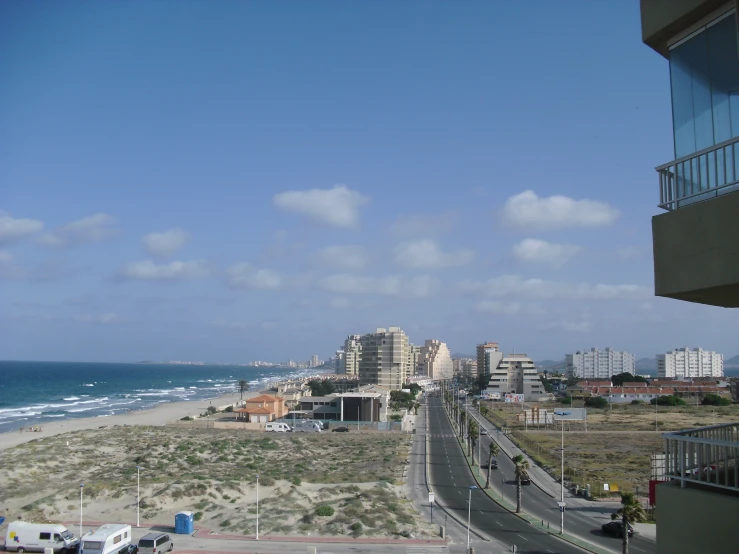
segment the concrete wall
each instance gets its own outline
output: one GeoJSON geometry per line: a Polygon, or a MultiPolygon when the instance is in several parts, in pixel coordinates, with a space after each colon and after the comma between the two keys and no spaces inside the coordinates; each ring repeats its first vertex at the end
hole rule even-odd
{"type": "Polygon", "coordinates": [[[178,427],[192,429],[223,429],[256,430],[264,430],[266,423],[235,422],[237,421],[230,422],[201,420],[195,420],[193,421],[177,421],[168,423],[167,426],[172,427],[178,427]]]}
{"type": "Polygon", "coordinates": [[[737,516],[739,512],[739,497],[689,488],[681,489],[679,484],[666,483],[657,485],[656,491],[657,499],[657,554],[697,553],[726,554],[737,552],[737,516]]]}
{"type": "Polygon", "coordinates": [[[655,295],[724,307],[739,307],[739,216],[739,192],[732,192],[725,195],[653,217],[652,222],[655,275],[655,295]]]}
{"type": "Polygon", "coordinates": [[[641,10],[642,38],[643,42],[665,57],[668,57],[667,41],[688,27],[696,23],[709,14],[734,0],[641,0],[640,5],[641,10]]]}

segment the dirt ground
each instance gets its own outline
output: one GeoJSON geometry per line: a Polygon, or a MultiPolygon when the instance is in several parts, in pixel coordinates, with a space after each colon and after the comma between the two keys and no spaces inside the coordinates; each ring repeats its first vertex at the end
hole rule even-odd
{"type": "Polygon", "coordinates": [[[136,521],[137,465],[141,468],[141,523],[173,525],[175,513],[184,510],[196,511],[196,524],[221,532],[254,534],[256,519],[256,479],[259,474],[260,535],[340,535],[390,537],[406,536],[435,537],[435,530],[418,515],[403,494],[402,473],[408,455],[409,437],[398,433],[286,434],[237,431],[185,430],[162,427],[112,427],[48,436],[0,452],[0,503],[10,520],[22,516],[25,521],[76,521],[79,517],[80,482],[84,482],[83,511],[87,520],[117,522],[136,521]]]}

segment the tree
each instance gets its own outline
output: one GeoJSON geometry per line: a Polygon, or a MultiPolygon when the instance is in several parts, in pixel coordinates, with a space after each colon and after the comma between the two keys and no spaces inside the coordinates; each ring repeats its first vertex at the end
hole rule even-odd
{"type": "Polygon", "coordinates": [[[716,394],[706,394],[701,403],[702,405],[721,406],[726,406],[731,404],[731,401],[728,399],[720,396],[716,394]]]}
{"type": "Polygon", "coordinates": [[[528,479],[529,462],[525,460],[524,456],[519,454],[513,457],[512,460],[515,466],[515,472],[517,499],[516,513],[520,513],[522,501],[522,485],[521,483],[523,479],[528,479]]]}
{"type": "Polygon", "coordinates": [[[418,410],[420,407],[420,403],[418,402],[414,402],[412,407],[415,414],[416,415],[418,415],[418,410]]]}
{"type": "Polygon", "coordinates": [[[585,399],[584,403],[586,407],[604,409],[608,407],[608,402],[606,398],[601,396],[597,396],[593,397],[589,397],[585,399]]]}
{"type": "Polygon", "coordinates": [[[651,405],[655,405],[655,403],[661,406],[683,406],[687,403],[681,398],[677,396],[673,395],[664,395],[653,398],[649,401],[651,405]]]}
{"type": "Polygon", "coordinates": [[[624,383],[629,382],[643,382],[647,383],[649,381],[645,378],[637,375],[633,375],[628,372],[618,374],[614,375],[611,380],[614,387],[615,386],[622,387],[624,383]]]}
{"type": "Polygon", "coordinates": [[[472,456],[472,463],[474,466],[474,449],[477,443],[478,426],[476,420],[470,417],[468,425],[468,456],[472,456]]]}
{"type": "Polygon", "coordinates": [[[489,452],[488,471],[485,488],[489,488],[490,480],[490,475],[492,471],[492,465],[493,459],[497,456],[499,452],[499,448],[497,444],[491,439],[489,447],[489,452]]]}
{"type": "Polygon", "coordinates": [[[243,396],[244,392],[249,392],[250,388],[249,382],[243,379],[238,381],[238,389],[241,394],[241,398],[243,401],[243,396]]]}
{"type": "Polygon", "coordinates": [[[621,500],[622,507],[610,516],[615,521],[620,515],[622,519],[623,541],[623,554],[628,554],[628,528],[631,523],[639,522],[643,522],[647,520],[646,514],[633,493],[622,493],[621,500]]]}

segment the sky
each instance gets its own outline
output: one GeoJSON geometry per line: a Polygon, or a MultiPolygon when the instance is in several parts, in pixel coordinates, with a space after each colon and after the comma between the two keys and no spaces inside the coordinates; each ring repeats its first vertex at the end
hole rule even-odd
{"type": "Polygon", "coordinates": [[[0,2],[0,359],[95,361],[198,360],[229,363],[330,357],[349,334],[373,332],[376,327],[400,326],[415,344],[431,338],[445,341],[453,352],[471,353],[477,343],[494,339],[505,352],[525,352],[536,359],[559,359],[574,350],[608,346],[646,357],[687,345],[735,355],[737,312],[654,297],[650,217],[659,214],[657,166],[673,159],[668,62],[641,43],[639,3],[566,1],[490,2],[381,1],[263,2],[158,1],[154,2],[0,2]]]}

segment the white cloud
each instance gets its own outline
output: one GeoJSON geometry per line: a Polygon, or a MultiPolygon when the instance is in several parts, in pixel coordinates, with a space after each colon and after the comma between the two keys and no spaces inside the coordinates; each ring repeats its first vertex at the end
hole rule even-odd
{"type": "Polygon", "coordinates": [[[105,213],[98,213],[72,222],[56,229],[39,237],[39,242],[48,246],[58,247],[73,246],[81,244],[99,242],[106,240],[120,233],[115,224],[117,223],[117,219],[105,213]]]}
{"type": "Polygon", "coordinates": [[[363,246],[355,245],[347,245],[343,246],[329,246],[317,252],[321,262],[335,268],[353,270],[362,270],[367,264],[368,258],[368,254],[366,250],[363,246]]]}
{"type": "Polygon", "coordinates": [[[540,279],[524,279],[517,275],[504,275],[481,282],[469,280],[461,282],[458,287],[461,292],[467,292],[477,294],[485,294],[491,297],[516,297],[550,299],[592,300],[641,299],[652,295],[651,290],[643,286],[627,284],[617,285],[557,282],[540,279]]]}
{"type": "Polygon", "coordinates": [[[552,229],[572,227],[598,227],[610,225],[616,221],[620,215],[619,210],[603,202],[591,200],[576,200],[565,196],[557,195],[549,197],[539,197],[534,191],[528,190],[508,198],[503,208],[503,216],[507,223],[517,227],[544,229],[552,229]]]}
{"type": "Polygon", "coordinates": [[[470,263],[474,257],[474,251],[467,249],[461,249],[445,253],[433,239],[420,239],[399,244],[395,248],[395,262],[399,265],[410,268],[435,269],[461,266],[470,263]]]}
{"type": "Polygon", "coordinates": [[[174,228],[163,232],[156,232],[148,234],[142,238],[145,247],[150,254],[158,256],[167,257],[172,255],[183,247],[189,238],[189,233],[179,228],[174,228]]]}
{"type": "Polygon", "coordinates": [[[75,316],[74,319],[79,322],[86,323],[92,323],[107,324],[115,322],[120,319],[118,315],[114,313],[107,313],[103,314],[86,314],[75,316]]]}
{"type": "Polygon", "coordinates": [[[417,276],[409,279],[405,279],[399,275],[378,277],[374,276],[363,276],[352,274],[334,274],[323,278],[319,284],[327,291],[338,294],[360,294],[390,296],[410,296],[421,297],[429,295],[437,286],[436,280],[426,275],[417,276]]]}
{"type": "Polygon", "coordinates": [[[359,222],[359,208],[371,199],[342,185],[338,185],[331,189],[312,189],[304,191],[289,191],[277,194],[273,198],[273,202],[276,207],[284,211],[304,215],[317,222],[331,226],[343,228],[355,228],[359,222]]]}
{"type": "Polygon", "coordinates": [[[457,220],[457,214],[451,212],[433,213],[399,214],[389,228],[390,232],[398,236],[410,238],[426,237],[451,231],[455,225],[457,220]]]}
{"type": "Polygon", "coordinates": [[[561,267],[583,249],[576,245],[551,243],[543,240],[530,238],[522,241],[513,247],[513,254],[520,261],[546,264],[556,268],[561,267]]]}
{"type": "Polygon", "coordinates": [[[13,257],[12,253],[6,250],[0,250],[0,263],[8,263],[12,261],[13,257]]]}
{"type": "Polygon", "coordinates": [[[233,288],[248,289],[276,289],[281,287],[283,283],[281,276],[275,271],[268,269],[258,269],[246,262],[241,262],[229,268],[227,272],[228,277],[227,281],[229,286],[233,288]]]}
{"type": "Polygon", "coordinates": [[[518,315],[521,311],[521,304],[518,302],[485,301],[484,301],[477,304],[478,311],[499,315],[518,315]]]}
{"type": "Polygon", "coordinates": [[[42,230],[44,226],[43,222],[31,219],[21,219],[15,218],[0,210],[0,244],[10,244],[18,242],[42,230]]]}
{"type": "Polygon", "coordinates": [[[119,278],[126,280],[161,281],[178,281],[198,278],[208,275],[209,272],[204,261],[200,260],[186,261],[174,261],[162,264],[158,264],[149,260],[137,261],[127,263],[118,274],[119,278]]]}

